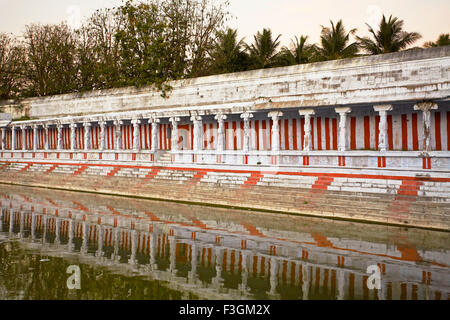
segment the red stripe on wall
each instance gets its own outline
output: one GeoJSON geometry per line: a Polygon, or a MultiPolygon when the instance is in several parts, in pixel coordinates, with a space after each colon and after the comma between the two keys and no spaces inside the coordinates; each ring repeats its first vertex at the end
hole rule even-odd
{"type": "Polygon", "coordinates": [[[289,135],[289,119],[285,119],[284,123],[285,123],[284,133],[285,145],[285,150],[290,150],[289,135]]]}
{"type": "Polygon", "coordinates": [[[393,130],[392,115],[388,115],[387,118],[388,129],[387,130],[388,137],[389,149],[387,150],[393,150],[394,147],[393,142],[393,130]]]}
{"type": "Polygon", "coordinates": [[[208,146],[207,145],[207,134],[206,136],[207,129],[207,125],[205,122],[203,125],[203,139],[204,149],[206,150],[208,146]]]}
{"type": "Polygon", "coordinates": [[[440,151],[442,150],[441,137],[441,116],[440,112],[435,112],[435,135],[436,147],[436,151],[440,151]]]}
{"type": "Polygon", "coordinates": [[[281,120],[277,121],[279,122],[279,128],[280,132],[279,137],[279,144],[281,150],[282,145],[282,141],[281,130],[282,122],[281,120]]]}
{"type": "Polygon", "coordinates": [[[293,144],[293,150],[298,150],[297,137],[297,119],[292,119],[292,126],[293,144]]]}
{"type": "Polygon", "coordinates": [[[312,150],[315,150],[315,147],[314,142],[315,142],[314,135],[315,137],[314,128],[314,118],[311,118],[311,131],[312,145],[311,143],[312,147],[312,150]]]}
{"type": "Polygon", "coordinates": [[[369,116],[365,116],[364,119],[364,149],[369,150],[370,148],[370,118],[369,116]]]}
{"type": "Polygon", "coordinates": [[[333,150],[337,150],[338,149],[337,134],[337,120],[338,119],[334,118],[332,120],[332,124],[333,142],[333,150]]]}
{"type": "Polygon", "coordinates": [[[255,127],[256,143],[256,150],[260,150],[259,135],[259,120],[255,120],[255,127]]]}
{"type": "Polygon", "coordinates": [[[273,120],[270,120],[270,125],[269,136],[270,146],[270,150],[272,147],[272,132],[273,124],[273,120]]]}
{"type": "Polygon", "coordinates": [[[266,140],[267,134],[267,125],[265,120],[263,120],[262,123],[263,139],[263,149],[266,150],[267,150],[267,138],[266,140]]]}
{"type": "Polygon", "coordinates": [[[209,149],[213,149],[215,148],[214,145],[215,138],[214,133],[214,125],[211,123],[209,127],[210,133],[210,137],[208,142],[209,146],[209,149]]]}
{"type": "Polygon", "coordinates": [[[450,151],[450,111],[448,111],[447,114],[447,151],[450,151]]]}
{"type": "Polygon", "coordinates": [[[325,138],[326,150],[330,150],[330,131],[329,122],[329,118],[325,118],[325,138]]]}
{"type": "Polygon", "coordinates": [[[322,142],[321,121],[321,117],[317,117],[317,140],[318,150],[322,150],[322,142]]]}
{"type": "MultiPolygon", "coordinates": [[[[236,121],[234,121],[232,122],[233,142],[233,150],[237,150],[238,146],[237,148],[237,125],[236,121]]],[[[240,122],[240,124],[241,134],[243,131],[243,122],[240,122]]],[[[242,138],[241,140],[243,140],[242,138]]]]}
{"type": "Polygon", "coordinates": [[[304,148],[304,144],[305,128],[304,130],[305,123],[305,119],[303,118],[301,118],[300,123],[301,140],[301,148],[299,149],[303,150],[304,148]]]}
{"type": "Polygon", "coordinates": [[[350,131],[350,149],[352,150],[356,150],[356,117],[351,117],[350,131]]]}
{"type": "Polygon", "coordinates": [[[408,150],[408,146],[407,129],[407,116],[406,114],[402,114],[401,118],[402,126],[402,149],[403,151],[407,151],[408,150]]]}

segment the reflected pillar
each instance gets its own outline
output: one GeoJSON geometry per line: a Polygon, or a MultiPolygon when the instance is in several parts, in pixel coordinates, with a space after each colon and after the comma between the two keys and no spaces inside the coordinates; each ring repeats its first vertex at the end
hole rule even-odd
{"type": "Polygon", "coordinates": [[[19,223],[20,229],[19,234],[19,238],[23,238],[24,236],[24,212],[21,211],[19,214],[20,216],[19,223]]]}
{"type": "Polygon", "coordinates": [[[98,225],[98,249],[96,252],[96,257],[103,257],[104,255],[103,249],[104,239],[104,230],[102,225],[98,225]]]}
{"type": "Polygon", "coordinates": [[[71,252],[74,250],[74,245],[73,241],[74,237],[74,220],[72,219],[70,219],[69,224],[69,234],[68,247],[68,251],[71,252]]]}
{"type": "Polygon", "coordinates": [[[198,251],[197,246],[194,242],[191,247],[191,270],[188,274],[188,278],[190,283],[196,283],[198,280],[197,268],[198,264],[198,251]]]}
{"type": "Polygon", "coordinates": [[[151,270],[157,270],[156,259],[156,235],[155,233],[151,233],[150,236],[150,266],[151,270]]]}
{"type": "Polygon", "coordinates": [[[212,280],[212,284],[217,288],[222,286],[224,281],[221,275],[222,271],[223,257],[223,248],[216,248],[215,253],[216,253],[215,258],[216,271],[216,275],[212,280]]]}
{"type": "Polygon", "coordinates": [[[247,284],[249,271],[248,264],[248,253],[247,251],[243,251],[242,254],[242,272],[241,270],[242,281],[240,285],[239,283],[239,290],[243,293],[241,294],[247,295],[249,292],[249,288],[247,284]]]}
{"type": "Polygon", "coordinates": [[[280,296],[277,292],[278,281],[279,265],[279,261],[276,257],[272,257],[270,261],[271,261],[270,280],[270,290],[268,293],[268,295],[274,298],[278,298],[280,296]]]}
{"type": "Polygon", "coordinates": [[[1,229],[3,229],[3,225],[4,209],[2,208],[0,208],[0,232],[4,230],[1,229]]]}
{"type": "Polygon", "coordinates": [[[61,223],[61,219],[59,218],[54,219],[56,220],[56,227],[55,234],[56,232],[55,244],[60,244],[60,235],[61,223]]]}
{"type": "Polygon", "coordinates": [[[129,264],[132,265],[136,265],[137,263],[136,259],[137,245],[137,232],[136,230],[132,230],[131,233],[131,255],[129,260],[128,261],[129,264]]]}
{"type": "Polygon", "coordinates": [[[176,275],[177,271],[176,266],[176,248],[177,242],[175,238],[176,237],[171,236],[170,238],[169,236],[170,250],[170,265],[169,269],[172,274],[175,275],[176,275]]]}
{"type": "Polygon", "coordinates": [[[339,300],[343,300],[345,297],[346,288],[345,281],[345,274],[344,270],[338,270],[337,273],[337,282],[338,292],[337,299],[339,300]]]}
{"type": "Polygon", "coordinates": [[[302,287],[302,291],[303,295],[302,299],[304,300],[308,300],[309,298],[310,279],[310,274],[309,269],[307,264],[303,264],[302,267],[303,282],[302,287]]]}
{"type": "Polygon", "coordinates": [[[88,253],[88,243],[89,239],[88,232],[89,227],[87,223],[85,222],[83,222],[82,239],[82,244],[80,252],[83,256],[84,255],[88,253]]]}

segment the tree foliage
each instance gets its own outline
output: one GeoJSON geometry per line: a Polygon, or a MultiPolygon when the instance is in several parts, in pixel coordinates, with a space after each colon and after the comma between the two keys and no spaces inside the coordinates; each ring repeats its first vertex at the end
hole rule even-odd
{"type": "MultiPolygon", "coordinates": [[[[281,34],[274,37],[270,29],[265,28],[254,36],[251,44],[244,43],[244,39],[239,39],[237,30],[225,27],[230,17],[228,0],[126,0],[117,8],[98,10],[85,20],[81,28],[74,30],[64,23],[52,25],[31,24],[27,26],[20,40],[12,36],[0,33],[0,99],[20,98],[31,96],[40,96],[128,86],[154,85],[166,94],[170,80],[241,71],[355,57],[361,49],[370,54],[378,54],[405,50],[420,38],[420,33],[403,31],[403,21],[396,17],[382,18],[378,30],[369,29],[371,37],[353,39],[356,29],[347,32],[341,19],[329,27],[322,27],[319,44],[308,44],[308,36],[302,35],[291,40],[290,46],[279,49],[281,34]]],[[[449,46],[449,34],[442,34],[436,42],[426,42],[423,47],[449,46]]]]}
{"type": "Polygon", "coordinates": [[[357,55],[359,48],[358,42],[350,42],[350,37],[356,33],[356,29],[352,29],[347,33],[342,21],[343,20],[339,20],[336,25],[331,21],[331,28],[322,26],[322,29],[320,39],[320,46],[316,48],[315,56],[315,60],[321,61],[330,60],[334,60],[355,57],[357,55]]]}
{"type": "Polygon", "coordinates": [[[406,48],[422,37],[418,32],[407,32],[403,30],[404,22],[396,17],[392,17],[392,14],[387,21],[383,14],[383,16],[380,22],[378,31],[374,31],[373,28],[367,25],[373,38],[365,37],[361,38],[357,37],[361,44],[362,49],[363,49],[370,54],[379,54],[397,52],[406,48]]]}
{"type": "Polygon", "coordinates": [[[446,46],[450,45],[450,34],[446,33],[448,34],[441,34],[437,40],[436,42],[426,42],[424,45],[425,48],[438,47],[442,46],[446,46]]]}

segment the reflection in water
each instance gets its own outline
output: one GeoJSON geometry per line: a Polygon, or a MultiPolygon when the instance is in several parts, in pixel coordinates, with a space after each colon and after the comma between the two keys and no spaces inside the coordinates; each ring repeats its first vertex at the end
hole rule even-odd
{"type": "Polygon", "coordinates": [[[33,299],[308,299],[449,299],[450,285],[449,262],[449,233],[306,218],[275,215],[110,197],[0,186],[0,298],[33,299]],[[81,290],[66,290],[67,267],[74,264],[81,266],[81,290]],[[378,265],[381,272],[381,288],[371,290],[366,285],[369,274],[365,272],[369,265],[378,265]]]}

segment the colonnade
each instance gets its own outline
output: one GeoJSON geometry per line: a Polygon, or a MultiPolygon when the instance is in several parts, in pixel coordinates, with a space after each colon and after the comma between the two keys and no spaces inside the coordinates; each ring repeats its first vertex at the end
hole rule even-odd
{"type": "MultiPolygon", "coordinates": [[[[45,121],[33,121],[12,123],[8,126],[11,130],[11,144],[9,150],[13,151],[26,150],[25,132],[30,127],[33,131],[32,152],[38,151],[37,133],[39,128],[44,130],[44,142],[43,151],[50,151],[49,144],[49,129],[57,127],[57,151],[63,151],[63,128],[70,128],[70,151],[81,150],[76,148],[76,128],[84,128],[84,151],[92,150],[91,141],[91,133],[93,124],[97,123],[100,129],[100,135],[97,151],[106,151],[105,137],[107,124],[112,125],[114,129],[114,151],[122,151],[122,125],[131,123],[133,129],[133,152],[138,152],[142,149],[140,145],[141,140],[139,126],[145,123],[151,124],[151,151],[155,153],[158,149],[159,135],[159,126],[164,118],[171,124],[171,140],[172,152],[179,152],[179,141],[178,126],[186,115],[172,116],[168,118],[154,114],[145,115],[141,114],[127,119],[125,115],[113,119],[107,118],[107,115],[88,118],[84,117],[77,123],[77,118],[61,120],[45,121]],[[22,145],[16,145],[16,134],[20,129],[22,133],[22,145]]],[[[347,118],[352,111],[352,107],[335,107],[335,112],[339,115],[338,150],[342,152],[349,150],[349,128],[347,118]]],[[[388,150],[387,114],[394,109],[392,105],[375,105],[374,110],[379,114],[378,137],[378,151],[383,152],[388,150]]],[[[423,151],[431,151],[430,135],[431,127],[430,112],[438,108],[437,103],[427,102],[415,104],[414,109],[422,112],[423,124],[423,151]]],[[[297,112],[304,120],[304,132],[302,150],[308,152],[313,150],[312,143],[311,120],[317,112],[315,108],[301,109],[297,112]]],[[[280,151],[280,131],[279,120],[283,118],[283,111],[270,111],[267,116],[273,121],[270,129],[271,139],[271,150],[274,154],[280,151]]],[[[204,116],[196,114],[189,117],[193,125],[193,140],[192,151],[197,152],[203,150],[203,134],[202,125],[204,116]]],[[[243,122],[243,153],[253,151],[250,139],[251,132],[250,123],[257,111],[246,111],[239,114],[243,122]]],[[[224,122],[230,116],[219,110],[214,118],[217,122],[217,141],[215,150],[218,155],[225,150],[225,129],[224,122]]],[[[1,149],[6,150],[5,140],[7,127],[2,127],[1,132],[1,149]]]]}

